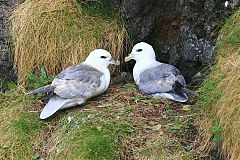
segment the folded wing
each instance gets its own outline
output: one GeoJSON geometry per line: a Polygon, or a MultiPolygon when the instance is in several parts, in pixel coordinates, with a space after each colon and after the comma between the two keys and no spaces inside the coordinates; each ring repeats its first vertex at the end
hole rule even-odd
{"type": "Polygon", "coordinates": [[[94,68],[91,67],[83,64],[78,64],[80,65],[75,65],[67,68],[60,73],[54,80],[51,84],[55,87],[54,92],[56,94],[62,98],[69,98],[82,97],[86,97],[94,95],[97,89],[101,84],[101,78],[103,75],[103,73],[94,68]]]}
{"type": "Polygon", "coordinates": [[[84,103],[86,99],[95,96],[96,92],[100,86],[102,82],[101,81],[103,74],[103,73],[92,67],[84,64],[80,64],[78,65],[74,65],[69,67],[64,70],[59,74],[57,76],[53,81],[51,85],[45,86],[39,89],[29,92],[32,94],[48,92],[52,92],[53,94],[49,101],[44,108],[40,115],[40,119],[45,119],[52,115],[59,110],[80,104],[84,103]]]}
{"type": "Polygon", "coordinates": [[[139,88],[143,93],[148,94],[162,93],[169,92],[174,92],[174,88],[176,83],[178,83],[183,87],[185,87],[186,83],[183,76],[182,76],[177,68],[171,65],[167,64],[158,64],[160,65],[150,68],[149,68],[144,71],[140,74],[140,79],[138,84],[139,88]]]}

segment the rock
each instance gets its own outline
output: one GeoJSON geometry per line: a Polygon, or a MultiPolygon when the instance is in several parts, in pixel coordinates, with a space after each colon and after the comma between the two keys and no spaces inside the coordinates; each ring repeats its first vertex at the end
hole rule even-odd
{"type": "Polygon", "coordinates": [[[227,160],[227,158],[228,160],[227,155],[221,154],[222,153],[221,148],[222,147],[218,144],[214,144],[210,150],[209,153],[209,159],[214,160],[219,160],[219,159],[223,160],[227,160]]]}
{"type": "Polygon", "coordinates": [[[214,47],[215,49],[215,47],[211,45],[209,41],[203,38],[199,39],[198,39],[196,35],[192,33],[189,27],[183,26],[182,26],[180,30],[181,34],[180,42],[182,48],[180,54],[182,58],[183,61],[196,62],[207,63],[211,61],[213,57],[214,47]]]}
{"type": "Polygon", "coordinates": [[[9,27],[8,19],[17,1],[11,0],[2,0],[0,4],[0,89],[6,88],[5,87],[7,82],[10,81],[14,81],[16,77],[15,74],[14,69],[13,71],[12,59],[9,42],[10,40],[9,31],[9,27]]]}
{"type": "MultiPolygon", "coordinates": [[[[172,64],[177,66],[189,82],[194,74],[199,72],[204,64],[207,64],[213,60],[214,44],[214,40],[217,36],[217,32],[220,27],[218,22],[223,13],[225,0],[216,1],[214,0],[200,0],[196,1],[190,0],[166,0],[168,1],[161,0],[157,1],[151,0],[147,1],[141,0],[124,0],[120,1],[114,0],[111,1],[107,0],[101,0],[107,7],[110,11],[121,8],[128,25],[128,29],[131,34],[133,39],[133,43],[136,43],[140,41],[145,41],[153,45],[153,46],[156,51],[158,60],[163,62],[172,64]]],[[[130,68],[131,71],[134,63],[130,62],[124,69],[130,68]]]]}
{"type": "Polygon", "coordinates": [[[152,129],[154,131],[159,131],[162,127],[162,125],[160,124],[153,126],[152,129]]]}
{"type": "Polygon", "coordinates": [[[124,0],[122,4],[123,9],[124,7],[125,17],[129,23],[129,27],[130,33],[132,33],[133,38],[135,42],[144,40],[148,36],[150,35],[154,27],[154,22],[156,18],[156,16],[154,12],[152,12],[156,9],[154,8],[157,2],[154,0],[147,0],[149,1],[143,0],[124,0]]]}
{"type": "Polygon", "coordinates": [[[123,84],[133,81],[133,77],[131,73],[127,72],[123,72],[119,75],[114,77],[112,77],[111,82],[112,86],[114,84],[123,84]]]}

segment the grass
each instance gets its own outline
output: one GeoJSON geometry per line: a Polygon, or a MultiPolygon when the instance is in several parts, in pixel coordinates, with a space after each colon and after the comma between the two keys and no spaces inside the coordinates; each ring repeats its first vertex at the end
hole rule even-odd
{"type": "Polygon", "coordinates": [[[222,137],[223,127],[218,123],[213,123],[213,125],[209,128],[209,132],[213,135],[212,140],[217,143],[221,142],[222,138],[221,135],[222,137]]]}
{"type": "MultiPolygon", "coordinates": [[[[129,38],[126,30],[124,26],[120,21],[116,13],[110,17],[105,14],[101,14],[102,10],[94,8],[94,10],[83,2],[78,3],[74,0],[26,0],[15,9],[11,17],[11,33],[13,38],[14,50],[14,60],[15,68],[17,69],[18,83],[24,85],[27,78],[27,73],[37,70],[39,65],[44,67],[47,75],[54,75],[64,68],[70,65],[79,63],[84,60],[91,51],[97,48],[102,48],[108,50],[115,58],[119,58],[123,51],[123,47],[129,38]]],[[[111,68],[112,72],[117,72],[117,68],[111,68]]]]}
{"type": "MultiPolygon", "coordinates": [[[[101,112],[94,110],[88,111],[81,111],[77,113],[71,113],[66,115],[60,122],[61,123],[60,128],[58,131],[61,140],[60,145],[62,144],[62,148],[60,152],[56,157],[56,159],[112,159],[116,159],[119,157],[117,149],[118,146],[121,142],[120,138],[126,137],[132,134],[133,130],[131,126],[128,123],[124,122],[113,121],[108,119],[101,112]],[[67,116],[72,116],[73,118],[72,122],[68,123],[66,119],[67,116]],[[71,152],[71,154],[68,153],[71,152]]],[[[53,156],[57,152],[52,152],[53,156]]]]}
{"type": "MultiPolygon", "coordinates": [[[[240,159],[240,142],[239,138],[240,128],[238,124],[240,111],[239,100],[239,82],[240,78],[239,57],[239,10],[227,22],[219,34],[217,45],[218,49],[216,65],[211,68],[212,72],[198,91],[200,98],[196,105],[196,109],[192,109],[194,99],[186,104],[174,103],[170,101],[152,99],[139,93],[134,83],[112,85],[106,93],[89,101],[83,106],[59,112],[46,121],[39,120],[39,112],[44,105],[42,101],[32,97],[26,97],[23,89],[9,83],[8,91],[4,93],[0,92],[0,159],[150,159],[183,160],[199,158],[203,153],[195,153],[195,145],[197,133],[194,119],[200,109],[202,110],[200,120],[201,148],[198,150],[209,150],[216,144],[221,147],[221,155],[227,155],[229,159],[240,159]]],[[[18,69],[19,84],[24,84],[33,88],[39,87],[51,81],[51,76],[67,66],[78,63],[84,59],[91,50],[99,47],[107,49],[117,58],[122,52],[122,47],[128,37],[125,28],[119,22],[118,18],[111,17],[100,10],[93,9],[84,3],[80,4],[73,0],[50,1],[46,0],[27,0],[18,6],[11,17],[13,38],[15,46],[14,55],[15,65],[18,69]]]]}
{"type": "Polygon", "coordinates": [[[231,160],[240,159],[240,141],[239,137],[240,129],[239,125],[237,124],[240,120],[239,103],[240,98],[239,89],[240,91],[239,84],[240,84],[239,79],[240,69],[239,67],[240,63],[240,59],[239,55],[240,51],[240,42],[239,31],[240,24],[239,20],[240,16],[240,10],[239,10],[227,20],[226,24],[222,28],[218,37],[217,46],[218,49],[216,65],[214,66],[212,71],[208,78],[205,81],[199,91],[200,98],[197,103],[197,106],[202,109],[202,114],[200,122],[200,131],[202,138],[202,145],[204,150],[210,150],[214,145],[218,145],[220,149],[220,153],[222,157],[226,157],[231,160]]]}
{"type": "Polygon", "coordinates": [[[181,145],[181,144],[174,140],[172,140],[168,137],[164,137],[164,136],[160,139],[155,139],[155,141],[150,142],[142,149],[140,153],[143,156],[140,158],[144,159],[148,159],[167,160],[189,160],[193,158],[191,152],[184,151],[181,145]]]}
{"type": "Polygon", "coordinates": [[[37,146],[37,142],[41,141],[43,136],[43,132],[46,127],[46,124],[38,119],[37,113],[30,112],[32,107],[31,103],[35,101],[31,99],[33,98],[26,97],[22,91],[16,90],[12,90],[5,93],[1,93],[0,98],[0,106],[1,110],[0,115],[0,145],[1,143],[0,150],[0,159],[28,159],[38,152],[39,146],[37,146]]]}
{"type": "Polygon", "coordinates": [[[205,83],[198,91],[201,96],[202,97],[198,100],[196,105],[199,107],[202,107],[213,104],[217,99],[216,100],[216,96],[213,96],[219,92],[216,91],[215,91],[215,87],[216,87],[220,80],[221,79],[217,79],[213,78],[214,79],[211,79],[205,82],[205,83]],[[213,93],[214,91],[216,92],[214,93],[213,93]]]}
{"type": "Polygon", "coordinates": [[[169,101],[163,101],[147,97],[141,94],[135,86],[129,85],[125,88],[122,83],[112,84],[106,93],[89,101],[83,107],[77,107],[59,112],[49,119],[42,121],[39,118],[39,113],[44,104],[40,100],[36,100],[37,97],[26,97],[22,89],[16,88],[5,93],[1,93],[0,99],[1,105],[0,122],[0,138],[1,146],[0,151],[1,159],[95,159],[161,159],[178,160],[193,159],[194,153],[191,152],[194,140],[194,126],[190,126],[189,117],[192,117],[192,110],[189,109],[193,102],[186,106],[182,104],[169,101]]]}
{"type": "Polygon", "coordinates": [[[231,44],[233,44],[236,48],[236,49],[240,47],[238,44],[240,43],[240,29],[238,28],[235,29],[234,28],[231,34],[230,34],[226,37],[228,42],[231,44]]]}

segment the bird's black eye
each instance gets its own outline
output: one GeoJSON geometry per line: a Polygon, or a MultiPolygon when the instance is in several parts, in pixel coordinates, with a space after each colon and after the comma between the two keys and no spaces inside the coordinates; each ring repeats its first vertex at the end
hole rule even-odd
{"type": "Polygon", "coordinates": [[[135,51],[140,52],[143,51],[141,50],[143,49],[139,49],[135,51]]]}
{"type": "Polygon", "coordinates": [[[105,59],[108,57],[104,56],[99,57],[105,59]]]}

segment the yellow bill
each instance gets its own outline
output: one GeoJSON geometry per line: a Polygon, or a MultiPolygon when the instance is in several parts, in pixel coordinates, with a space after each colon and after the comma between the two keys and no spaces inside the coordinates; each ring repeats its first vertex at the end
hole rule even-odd
{"type": "Polygon", "coordinates": [[[130,55],[126,57],[125,57],[124,61],[127,62],[131,60],[132,59],[134,58],[130,55]]]}
{"type": "Polygon", "coordinates": [[[115,63],[115,65],[120,65],[120,61],[118,60],[116,60],[115,63]]]}

